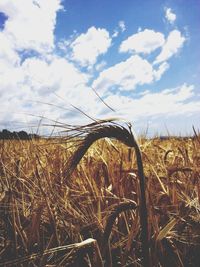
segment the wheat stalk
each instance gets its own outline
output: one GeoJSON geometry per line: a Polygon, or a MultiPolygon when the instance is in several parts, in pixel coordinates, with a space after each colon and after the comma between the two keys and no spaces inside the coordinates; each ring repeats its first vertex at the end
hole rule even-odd
{"type": "Polygon", "coordinates": [[[107,120],[101,121],[96,121],[88,125],[78,128],[79,132],[86,134],[86,135],[81,142],[78,148],[67,163],[64,174],[64,182],[71,177],[73,172],[76,167],[91,145],[96,141],[100,139],[105,137],[117,139],[129,147],[133,147],[135,150],[137,160],[138,174],[140,182],[140,213],[141,235],[142,251],[143,259],[142,259],[144,267],[149,267],[150,265],[149,249],[148,232],[148,222],[146,202],[145,189],[145,181],[143,167],[142,158],[139,146],[132,132],[130,123],[128,125],[128,129],[116,123],[111,119],[107,120]]]}
{"type": "Polygon", "coordinates": [[[107,218],[103,235],[102,240],[101,249],[102,247],[102,255],[105,260],[105,266],[112,266],[112,260],[110,248],[109,240],[112,229],[116,219],[122,211],[123,212],[124,212],[128,210],[135,210],[137,207],[136,203],[133,201],[123,201],[125,202],[118,203],[113,207],[111,211],[109,216],[107,218]]]}

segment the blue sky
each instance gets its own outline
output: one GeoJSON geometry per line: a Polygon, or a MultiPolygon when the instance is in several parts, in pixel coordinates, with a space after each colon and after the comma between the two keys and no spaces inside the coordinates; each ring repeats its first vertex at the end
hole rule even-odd
{"type": "Polygon", "coordinates": [[[118,117],[131,122],[139,133],[144,132],[148,126],[150,135],[171,133],[184,135],[191,133],[193,124],[198,130],[200,123],[200,92],[199,88],[200,52],[198,48],[200,41],[200,2],[196,0],[154,1],[125,0],[105,1],[89,0],[85,1],[77,0],[0,0],[0,93],[1,97],[0,118],[0,128],[19,129],[25,128],[30,131],[32,126],[37,126],[41,117],[45,117],[44,122],[60,121],[73,124],[89,122],[87,118],[72,108],[72,104],[94,118],[118,117]],[[101,97],[115,112],[108,108],[95,94],[94,89],[101,97]]]}

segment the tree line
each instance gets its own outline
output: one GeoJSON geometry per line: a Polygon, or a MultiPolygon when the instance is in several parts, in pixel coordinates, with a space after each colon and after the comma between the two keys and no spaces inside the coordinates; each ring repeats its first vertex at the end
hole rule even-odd
{"type": "Polygon", "coordinates": [[[35,134],[29,134],[25,131],[20,131],[18,132],[14,131],[12,132],[6,129],[2,129],[4,130],[0,131],[0,139],[8,140],[11,139],[25,140],[38,139],[39,137],[39,135],[35,134]]]}

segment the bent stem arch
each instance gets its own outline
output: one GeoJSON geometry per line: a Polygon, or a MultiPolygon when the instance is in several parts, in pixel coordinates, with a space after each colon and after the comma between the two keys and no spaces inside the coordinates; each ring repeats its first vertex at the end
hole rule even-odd
{"type": "Polygon", "coordinates": [[[78,148],[67,163],[64,174],[64,182],[71,177],[74,170],[84,155],[92,144],[96,141],[100,139],[105,137],[114,138],[120,141],[129,147],[134,147],[137,161],[138,174],[140,182],[140,217],[141,231],[142,263],[144,267],[149,267],[150,265],[149,249],[148,232],[148,222],[146,202],[145,187],[145,180],[142,159],[141,152],[138,144],[131,130],[131,126],[128,124],[129,129],[126,128],[110,120],[106,121],[98,121],[94,123],[81,127],[81,135],[82,133],[86,134],[80,144],[78,148]]]}
{"type": "Polygon", "coordinates": [[[110,248],[110,244],[109,239],[112,231],[113,225],[114,224],[116,219],[122,211],[123,212],[129,210],[135,210],[137,207],[136,203],[132,201],[124,201],[126,202],[117,203],[113,208],[110,215],[107,218],[106,222],[102,239],[101,249],[102,251],[102,258],[103,258],[105,263],[105,267],[111,267],[112,265],[112,260],[110,248]]]}

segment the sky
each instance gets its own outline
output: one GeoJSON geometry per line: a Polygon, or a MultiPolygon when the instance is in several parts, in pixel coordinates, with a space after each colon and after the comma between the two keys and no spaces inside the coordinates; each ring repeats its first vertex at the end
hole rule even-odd
{"type": "Polygon", "coordinates": [[[200,70],[200,0],[118,0],[112,1],[100,0],[0,0],[0,129],[21,130],[33,131],[40,126],[46,124],[55,125],[57,121],[69,124],[83,124],[91,122],[91,118],[98,119],[115,118],[132,123],[136,132],[152,135],[160,134],[183,135],[192,134],[192,126],[199,130],[200,124],[200,79],[198,74],[200,70]]]}

